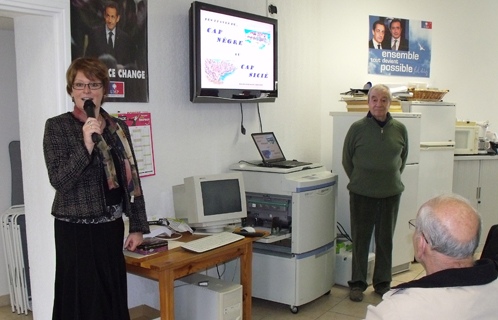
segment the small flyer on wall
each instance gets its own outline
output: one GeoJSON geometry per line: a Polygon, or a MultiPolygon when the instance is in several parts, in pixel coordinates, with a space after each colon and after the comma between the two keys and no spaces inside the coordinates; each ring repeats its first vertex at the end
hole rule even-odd
{"type": "Polygon", "coordinates": [[[379,16],[369,16],[369,28],[368,32],[369,38],[368,73],[395,76],[430,77],[432,41],[432,22],[379,16]]]}
{"type": "Polygon", "coordinates": [[[147,112],[130,112],[126,113],[121,113],[113,114],[112,116],[116,117],[126,122],[129,128],[130,132],[140,177],[145,177],[155,175],[155,171],[152,136],[151,121],[151,114],[147,112]]]}

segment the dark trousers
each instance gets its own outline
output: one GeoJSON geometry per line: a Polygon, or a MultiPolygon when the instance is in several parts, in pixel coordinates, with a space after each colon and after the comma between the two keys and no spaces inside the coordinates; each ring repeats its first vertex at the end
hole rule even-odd
{"type": "Polygon", "coordinates": [[[350,206],[351,234],[353,242],[352,273],[352,278],[348,283],[351,288],[358,287],[364,290],[367,288],[367,278],[368,256],[372,234],[375,228],[374,240],[375,238],[375,264],[373,278],[373,282],[374,288],[380,288],[384,286],[389,285],[392,279],[392,254],[393,242],[392,240],[395,228],[401,194],[385,198],[374,198],[363,196],[350,192],[350,206]]]}

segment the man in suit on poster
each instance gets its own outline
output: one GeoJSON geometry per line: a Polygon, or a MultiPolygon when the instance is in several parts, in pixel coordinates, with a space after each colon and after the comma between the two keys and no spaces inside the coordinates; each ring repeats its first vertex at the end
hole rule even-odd
{"type": "Polygon", "coordinates": [[[386,39],[385,43],[383,44],[383,48],[388,49],[399,51],[408,51],[409,47],[408,40],[402,37],[403,31],[401,20],[397,19],[393,19],[390,24],[389,29],[391,35],[390,39],[386,39]]]}
{"type": "Polygon", "coordinates": [[[105,3],[104,12],[105,25],[94,28],[92,32],[89,36],[89,41],[85,56],[92,57],[99,57],[105,54],[109,54],[114,57],[120,67],[134,63],[135,51],[133,42],[127,33],[116,27],[120,19],[120,14],[118,5],[115,1],[110,1],[105,3]]]}
{"type": "Polygon", "coordinates": [[[384,38],[385,34],[385,30],[386,28],[383,22],[379,20],[378,20],[373,23],[372,30],[373,37],[372,38],[369,42],[369,48],[380,49],[384,49],[383,45],[382,45],[384,38]]]}

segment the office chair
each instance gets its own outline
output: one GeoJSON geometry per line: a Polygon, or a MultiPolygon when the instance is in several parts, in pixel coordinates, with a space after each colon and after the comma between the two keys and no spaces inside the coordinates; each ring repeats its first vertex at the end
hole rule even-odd
{"type": "Polygon", "coordinates": [[[498,261],[498,224],[491,227],[485,242],[482,253],[481,254],[481,259],[486,258],[492,259],[493,260],[498,261]]]}

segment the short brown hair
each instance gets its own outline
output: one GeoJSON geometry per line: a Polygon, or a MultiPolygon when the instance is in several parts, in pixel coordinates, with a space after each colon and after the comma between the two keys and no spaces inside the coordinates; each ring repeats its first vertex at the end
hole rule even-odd
{"type": "Polygon", "coordinates": [[[104,90],[104,98],[108,92],[109,86],[109,82],[108,69],[106,65],[100,60],[96,58],[91,57],[87,58],[81,57],[74,60],[68,69],[66,73],[66,77],[67,83],[66,90],[70,96],[73,89],[73,84],[77,73],[81,71],[88,79],[93,80],[98,80],[102,82],[104,90]]]}
{"type": "Polygon", "coordinates": [[[104,5],[104,15],[107,8],[112,8],[116,10],[116,15],[119,16],[120,14],[120,12],[118,4],[114,1],[107,1],[104,5]]]}

